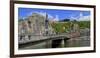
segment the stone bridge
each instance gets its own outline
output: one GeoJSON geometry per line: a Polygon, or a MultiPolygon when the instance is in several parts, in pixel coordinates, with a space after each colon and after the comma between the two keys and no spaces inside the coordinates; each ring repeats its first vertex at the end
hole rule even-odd
{"type": "MultiPolygon", "coordinates": [[[[54,41],[54,43],[57,41],[61,42],[59,43],[63,45],[67,42],[66,41],[70,39],[70,34],[66,33],[62,33],[64,34],[51,35],[45,35],[47,36],[39,35],[35,35],[31,34],[31,36],[27,36],[30,34],[25,34],[27,35],[23,34],[26,36],[21,39],[19,38],[18,44],[21,45],[18,47],[23,47],[24,46],[32,43],[33,44],[37,44],[41,42],[46,42],[47,47],[51,47],[51,43],[52,45],[54,41]]],[[[62,45],[62,47],[63,47],[63,46],[62,45]]]]}

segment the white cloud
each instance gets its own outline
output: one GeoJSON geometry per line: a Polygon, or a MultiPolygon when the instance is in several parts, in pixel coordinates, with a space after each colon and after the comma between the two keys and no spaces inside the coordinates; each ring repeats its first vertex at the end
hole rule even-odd
{"type": "Polygon", "coordinates": [[[90,16],[82,16],[84,17],[80,17],[79,20],[80,21],[89,21],[90,20],[90,16]]]}
{"type": "Polygon", "coordinates": [[[51,14],[47,14],[49,19],[53,19],[54,18],[51,14]]]}
{"type": "Polygon", "coordinates": [[[51,21],[59,21],[59,19],[58,15],[54,16],[52,16],[52,15],[45,12],[32,12],[27,15],[30,16],[34,13],[37,13],[45,17],[47,13],[48,16],[48,19],[51,21]]]}
{"type": "Polygon", "coordinates": [[[73,16],[69,17],[71,18],[71,20],[83,21],[89,21],[90,19],[90,15],[85,16],[81,13],[77,16],[73,16]]]}

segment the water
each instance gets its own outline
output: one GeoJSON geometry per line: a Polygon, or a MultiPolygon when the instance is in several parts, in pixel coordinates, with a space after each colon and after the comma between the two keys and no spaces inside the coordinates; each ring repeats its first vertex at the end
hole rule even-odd
{"type": "Polygon", "coordinates": [[[41,42],[36,44],[32,43],[34,44],[31,43],[30,45],[26,45],[26,46],[19,48],[22,49],[41,49],[54,48],[63,48],[76,47],[83,47],[90,46],[90,40],[89,36],[85,36],[81,38],[72,38],[74,39],[64,41],[64,44],[61,44],[62,42],[61,38],[60,40],[55,40],[50,42],[52,43],[47,44],[47,42],[41,42]],[[47,47],[48,46],[50,47],[47,47]]]}
{"type": "Polygon", "coordinates": [[[70,40],[68,41],[67,42],[66,47],[79,47],[90,46],[90,41],[88,40],[70,40]]]}

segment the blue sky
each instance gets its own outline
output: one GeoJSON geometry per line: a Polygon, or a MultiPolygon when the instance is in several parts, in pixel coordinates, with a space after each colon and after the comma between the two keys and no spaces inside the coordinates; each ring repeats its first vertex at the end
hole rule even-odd
{"type": "Polygon", "coordinates": [[[38,12],[46,13],[53,16],[54,18],[57,14],[59,18],[59,20],[62,20],[66,18],[69,19],[71,18],[71,16],[79,18],[81,16],[79,16],[81,12],[83,16],[90,16],[90,11],[84,11],[80,10],[82,11],[78,10],[65,10],[51,9],[44,9],[30,8],[18,8],[18,18],[23,18],[27,17],[31,15],[31,13],[38,12]]]}

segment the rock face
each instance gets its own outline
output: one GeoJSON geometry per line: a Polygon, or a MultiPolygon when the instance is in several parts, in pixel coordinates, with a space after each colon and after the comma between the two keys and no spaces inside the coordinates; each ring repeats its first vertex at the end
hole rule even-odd
{"type": "Polygon", "coordinates": [[[47,18],[47,15],[45,16],[42,15],[37,13],[33,13],[32,15],[21,21],[19,21],[18,28],[18,33],[21,34],[29,34],[38,35],[42,35],[46,33],[47,32],[48,33],[52,33],[53,31],[52,27],[51,27],[47,18]]]}

